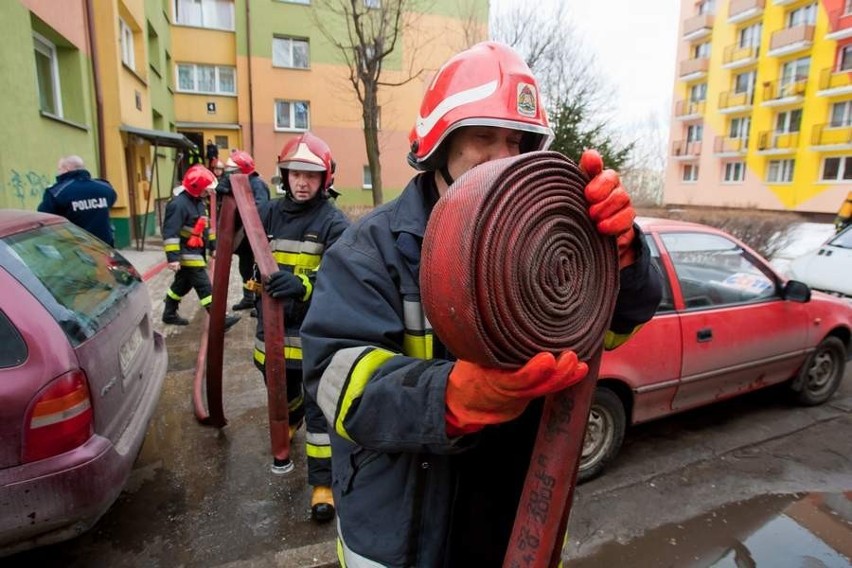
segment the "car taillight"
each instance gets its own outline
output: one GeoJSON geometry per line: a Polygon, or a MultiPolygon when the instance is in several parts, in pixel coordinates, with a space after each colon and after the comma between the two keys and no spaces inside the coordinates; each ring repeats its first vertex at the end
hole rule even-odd
{"type": "Polygon", "coordinates": [[[75,370],[58,377],[42,390],[30,408],[25,419],[22,459],[24,463],[42,459],[63,453],[79,446],[86,442],[93,435],[93,412],[85,373],[81,370],[75,370]]]}

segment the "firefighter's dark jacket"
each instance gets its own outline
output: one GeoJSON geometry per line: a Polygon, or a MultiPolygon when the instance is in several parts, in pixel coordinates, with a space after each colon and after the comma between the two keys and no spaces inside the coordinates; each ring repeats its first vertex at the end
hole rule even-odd
{"type": "Polygon", "coordinates": [[[215,251],[215,232],[211,232],[206,203],[202,199],[191,196],[187,191],[182,191],[167,203],[163,221],[162,234],[167,261],[172,262],[179,261],[181,266],[192,267],[206,267],[206,249],[215,251]],[[195,227],[196,222],[199,217],[205,217],[206,221],[201,237],[204,244],[200,247],[189,247],[187,243],[195,227]]]}
{"type": "Polygon", "coordinates": [[[106,180],[92,178],[90,172],[84,169],[79,169],[66,172],[58,176],[54,185],[45,190],[42,201],[38,207],[38,211],[64,216],[75,224],[86,230],[110,245],[114,245],[114,236],[108,212],[118,198],[114,189],[106,180]]]}
{"type": "MultiPolygon", "coordinates": [[[[285,342],[285,353],[288,367],[301,367],[302,351],[299,336],[299,331],[310,302],[318,268],[326,251],[340,236],[350,223],[345,215],[329,200],[319,192],[316,197],[304,203],[298,203],[286,196],[264,203],[259,212],[262,223],[270,242],[270,247],[279,269],[287,270],[301,277],[306,286],[306,294],[301,298],[284,300],[285,342]]],[[[262,303],[258,303],[258,320],[256,330],[256,346],[255,357],[264,359],[262,303]]]]}
{"type": "MultiPolygon", "coordinates": [[[[301,329],[305,386],[318,402],[331,426],[334,496],[338,509],[343,555],[355,567],[363,557],[388,566],[451,566],[500,567],[509,538],[542,407],[540,399],[533,402],[519,419],[460,438],[447,438],[445,392],[453,358],[434,334],[421,309],[419,284],[420,250],[426,222],[437,197],[433,174],[415,176],[397,199],[381,206],[350,227],[324,257],[314,291],[314,300],[301,329]]],[[[611,326],[613,345],[652,317],[660,298],[660,281],[641,232],[637,236],[637,262],[621,272],[617,311],[611,326]]]]}

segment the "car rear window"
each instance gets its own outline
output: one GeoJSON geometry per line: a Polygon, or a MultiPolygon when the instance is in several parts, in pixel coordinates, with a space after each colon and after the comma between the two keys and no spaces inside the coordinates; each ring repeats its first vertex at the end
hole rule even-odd
{"type": "Polygon", "coordinates": [[[92,336],[119,315],[121,301],[135,287],[141,284],[141,278],[132,264],[112,248],[71,223],[42,226],[3,238],[0,247],[0,264],[40,301],[62,327],[71,342],[75,346],[92,336]]]}
{"type": "Polygon", "coordinates": [[[26,360],[28,352],[26,344],[18,331],[3,311],[0,311],[0,368],[8,368],[17,366],[21,364],[26,360]]]}

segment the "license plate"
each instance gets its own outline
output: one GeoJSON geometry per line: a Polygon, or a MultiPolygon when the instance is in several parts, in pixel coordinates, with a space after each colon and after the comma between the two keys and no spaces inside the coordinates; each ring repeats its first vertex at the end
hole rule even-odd
{"type": "Polygon", "coordinates": [[[125,375],[127,374],[131,364],[139,351],[143,343],[143,336],[140,328],[136,327],[129,338],[124,342],[119,351],[121,371],[125,375]]]}

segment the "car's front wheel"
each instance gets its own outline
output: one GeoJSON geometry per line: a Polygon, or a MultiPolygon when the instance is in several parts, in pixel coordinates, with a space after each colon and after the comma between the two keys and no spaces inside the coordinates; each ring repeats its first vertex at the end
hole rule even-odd
{"type": "Polygon", "coordinates": [[[835,337],[826,337],[804,363],[797,377],[792,384],[796,401],[800,404],[807,406],[819,405],[827,401],[838,388],[845,372],[846,354],[846,349],[842,341],[835,337]]]}
{"type": "Polygon", "coordinates": [[[591,408],[584,438],[578,476],[580,482],[589,480],[599,475],[612,460],[618,452],[622,443],[626,425],[626,417],[623,403],[616,393],[605,387],[598,387],[595,392],[593,403],[591,408]]]}

